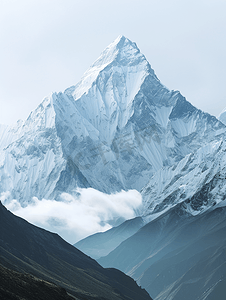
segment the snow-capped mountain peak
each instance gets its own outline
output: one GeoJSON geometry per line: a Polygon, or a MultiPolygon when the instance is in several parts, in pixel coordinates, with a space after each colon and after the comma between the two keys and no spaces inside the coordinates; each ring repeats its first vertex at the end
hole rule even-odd
{"type": "Polygon", "coordinates": [[[100,56],[86,72],[78,84],[67,89],[63,94],[73,101],[77,111],[85,119],[99,132],[100,139],[109,145],[111,142],[118,128],[123,128],[134,113],[134,100],[142,85],[145,79],[151,75],[154,81],[158,80],[146,59],[135,44],[123,36],[120,36],[104,50],[100,56]]]}
{"type": "Polygon", "coordinates": [[[63,192],[72,192],[78,187],[91,187],[107,193],[131,189],[141,190],[148,182],[154,173],[165,166],[171,166],[193,151],[210,142],[225,132],[225,126],[215,118],[193,107],[179,92],[171,91],[161,84],[145,57],[140,51],[135,43],[121,35],[111,44],[107,47],[75,86],[68,88],[65,92],[55,93],[44,99],[42,103],[31,113],[28,119],[12,132],[20,133],[12,138],[7,135],[13,130],[4,128],[0,129],[4,133],[0,142],[0,146],[5,147],[0,166],[0,192],[11,191],[12,197],[28,203],[32,197],[57,197],[63,192]]]}
{"type": "Polygon", "coordinates": [[[114,66],[120,73],[120,69],[125,68],[123,69],[130,67],[129,71],[134,73],[137,69],[136,67],[148,70],[151,69],[153,74],[155,73],[151,68],[144,55],[140,53],[140,51],[135,43],[131,41],[123,36],[119,36],[116,40],[109,45],[101,54],[99,57],[91,66],[86,72],[78,84],[69,88],[64,92],[67,93],[72,94],[75,100],[79,99],[83,94],[88,92],[92,85],[96,80],[101,71],[108,68],[109,69],[114,66]],[[140,67],[137,65],[143,65],[140,67]]]}

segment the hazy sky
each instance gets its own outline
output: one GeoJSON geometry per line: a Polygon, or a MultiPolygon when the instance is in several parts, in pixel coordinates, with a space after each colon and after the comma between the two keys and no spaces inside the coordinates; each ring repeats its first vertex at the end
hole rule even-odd
{"type": "Polygon", "coordinates": [[[101,0],[0,0],[0,37],[1,41],[0,54],[0,123],[9,124],[28,117],[30,111],[35,109],[45,96],[53,92],[62,91],[68,87],[77,83],[85,71],[108,45],[119,35],[124,35],[131,40],[136,42],[141,51],[147,58],[161,82],[170,89],[178,90],[195,106],[214,115],[218,115],[226,105],[226,0],[101,0]]]}

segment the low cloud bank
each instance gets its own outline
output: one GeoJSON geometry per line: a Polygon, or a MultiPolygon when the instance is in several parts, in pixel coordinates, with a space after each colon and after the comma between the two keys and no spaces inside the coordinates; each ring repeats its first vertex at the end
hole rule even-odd
{"type": "Polygon", "coordinates": [[[62,201],[40,199],[33,197],[32,201],[27,207],[22,207],[18,201],[14,199],[9,202],[7,200],[9,195],[6,193],[2,193],[0,199],[5,206],[16,215],[25,219],[31,223],[53,232],[57,233],[67,241],[73,244],[79,240],[94,233],[107,230],[111,228],[112,220],[115,220],[119,218],[128,219],[135,217],[136,215],[135,211],[138,209],[142,202],[142,198],[139,192],[135,190],[123,191],[112,195],[105,194],[92,188],[86,189],[77,189],[78,195],[75,197],[66,193],[61,194],[62,201]]]}

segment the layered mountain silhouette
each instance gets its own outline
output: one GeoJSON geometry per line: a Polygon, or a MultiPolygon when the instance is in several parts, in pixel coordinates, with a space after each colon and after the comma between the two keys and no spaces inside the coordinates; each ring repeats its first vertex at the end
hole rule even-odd
{"type": "Polygon", "coordinates": [[[114,249],[122,242],[131,236],[135,233],[142,227],[143,227],[145,223],[141,216],[134,219],[128,220],[124,222],[120,225],[116,227],[114,227],[107,231],[94,234],[78,242],[73,245],[88,255],[95,259],[97,259],[110,253],[114,249]]]}
{"type": "MultiPolygon", "coordinates": [[[[30,224],[26,221],[14,215],[10,212],[0,203],[0,224],[1,228],[0,235],[0,248],[1,264],[7,268],[24,273],[28,273],[47,282],[53,283],[63,288],[78,299],[151,299],[146,291],[137,286],[134,280],[127,276],[122,272],[115,269],[104,269],[94,260],[84,254],[71,245],[66,242],[59,236],[30,224]]],[[[15,279],[27,282],[28,289],[32,289],[35,279],[26,275],[22,276],[15,273],[10,273],[6,270],[2,269],[3,275],[11,276],[13,281],[15,279]]],[[[44,282],[42,287],[37,280],[35,285],[44,290],[48,284],[44,282]]],[[[8,288],[11,293],[17,294],[17,287],[8,288]]],[[[1,290],[7,292],[7,288],[4,289],[4,281],[1,280],[1,290]]],[[[63,291],[58,288],[58,292],[66,295],[63,291]]],[[[43,291],[40,291],[40,298],[43,291]]],[[[18,290],[20,285],[18,282],[18,290]]],[[[49,285],[50,289],[53,285],[49,285]]]]}
{"type": "MultiPolygon", "coordinates": [[[[150,65],[135,43],[120,35],[114,42],[107,47],[84,75],[79,83],[59,93],[52,93],[31,113],[27,120],[18,122],[15,126],[0,126],[0,192],[7,196],[7,201],[18,200],[23,207],[30,204],[33,197],[62,201],[61,194],[65,192],[76,196],[78,187],[84,188],[91,187],[106,193],[114,193],[123,190],[135,189],[142,193],[143,204],[136,213],[137,217],[105,232],[96,234],[76,243],[77,248],[96,259],[105,267],[115,267],[131,276],[157,300],[225,299],[225,258],[226,142],[225,111],[217,118],[194,107],[177,91],[171,91],[160,82],[150,65]]],[[[96,262],[65,242],[58,236],[37,228],[10,214],[1,204],[1,223],[4,229],[1,233],[1,257],[5,267],[29,273],[48,282],[57,284],[79,299],[148,299],[146,292],[137,287],[134,281],[115,269],[104,269],[96,262]]],[[[32,284],[33,280],[28,274],[27,280],[32,284]]],[[[11,273],[17,279],[19,274],[11,273]]],[[[7,274],[7,269],[2,270],[7,274]]]]}
{"type": "Polygon", "coordinates": [[[185,212],[182,204],[180,204],[169,211],[140,229],[134,235],[127,239],[108,255],[97,260],[104,266],[113,266],[125,272],[131,276],[152,295],[154,299],[163,300],[171,299],[176,300],[202,299],[209,300],[216,293],[218,293],[218,300],[224,300],[226,289],[221,289],[226,278],[226,207],[213,208],[203,214],[197,216],[193,216],[185,212]],[[221,290],[220,295],[217,291],[221,290]]]}

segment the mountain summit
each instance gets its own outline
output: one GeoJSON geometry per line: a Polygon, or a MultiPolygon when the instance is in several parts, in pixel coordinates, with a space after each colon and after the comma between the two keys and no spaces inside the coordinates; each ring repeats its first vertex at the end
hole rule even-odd
{"type": "Polygon", "coordinates": [[[144,73],[145,73],[145,68],[147,72],[151,70],[154,75],[154,71],[150,67],[150,66],[143,54],[141,54],[136,44],[132,42],[123,36],[120,36],[104,50],[100,56],[85,73],[84,75],[78,84],[66,90],[66,93],[73,94],[74,99],[78,99],[91,88],[93,83],[97,78],[101,71],[107,71],[113,67],[117,68],[115,71],[122,75],[127,71],[130,73],[137,73],[138,69],[144,73]],[[128,70],[125,70],[125,66],[128,70]]]}
{"type": "Polygon", "coordinates": [[[1,149],[0,173],[1,179],[0,192],[6,192],[9,198],[18,200],[25,205],[35,196],[41,199],[59,198],[62,192],[74,193],[77,187],[91,187],[107,193],[131,189],[141,190],[155,172],[165,166],[170,166],[179,161],[188,154],[218,137],[225,132],[225,126],[214,117],[199,110],[193,106],[177,91],[171,91],[161,84],[145,57],[133,42],[121,35],[111,44],[107,47],[84,75],[79,83],[59,93],[54,93],[43,100],[36,110],[31,113],[27,120],[12,128],[3,128],[4,133],[1,138],[0,145],[5,145],[1,149]]]}

